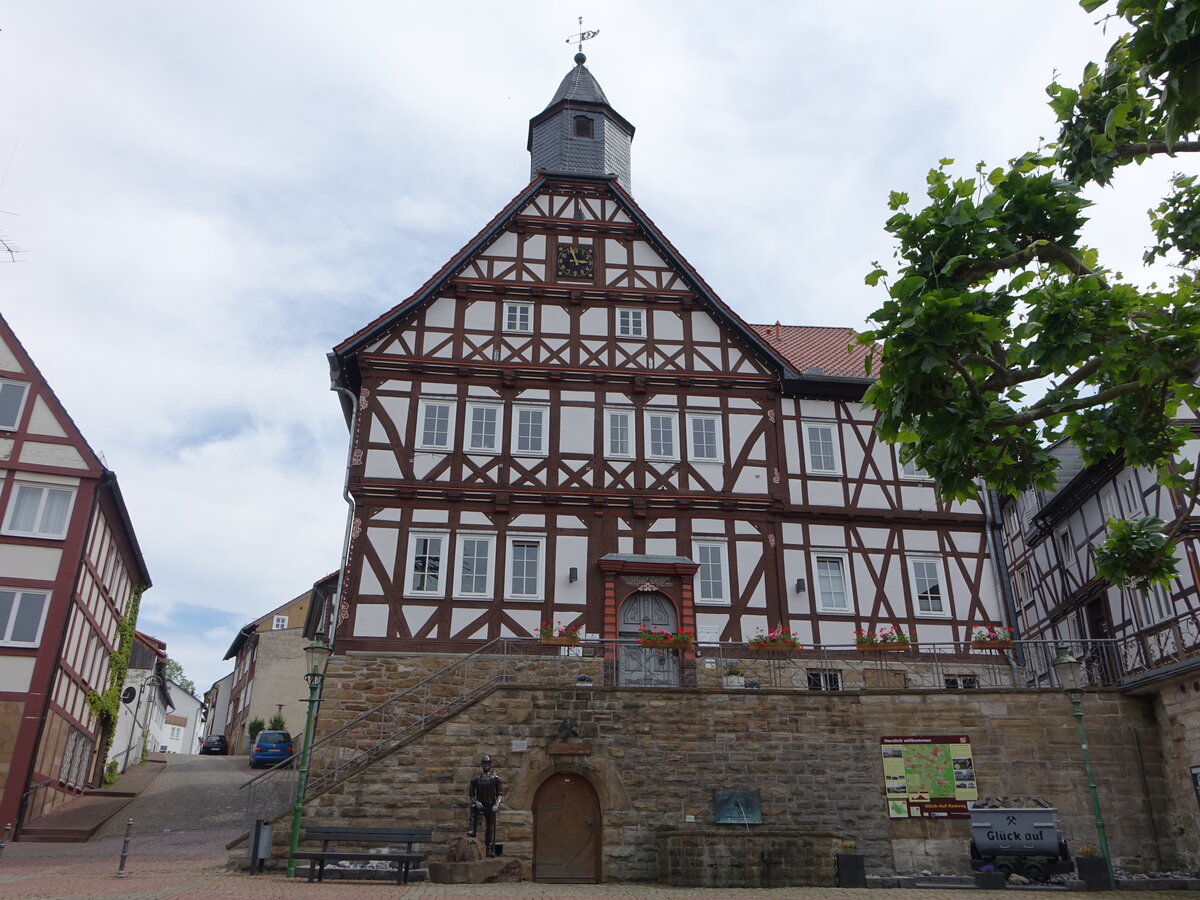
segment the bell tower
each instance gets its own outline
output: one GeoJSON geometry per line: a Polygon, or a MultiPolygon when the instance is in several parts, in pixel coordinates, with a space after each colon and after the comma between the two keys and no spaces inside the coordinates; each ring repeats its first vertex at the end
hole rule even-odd
{"type": "Polygon", "coordinates": [[[531,155],[531,177],[543,172],[566,174],[615,175],[621,187],[631,190],[631,145],[635,128],[612,108],[599,85],[585,65],[586,55],[579,51],[574,58],[576,65],[564,78],[549,105],[530,121],[527,149],[531,155]]]}

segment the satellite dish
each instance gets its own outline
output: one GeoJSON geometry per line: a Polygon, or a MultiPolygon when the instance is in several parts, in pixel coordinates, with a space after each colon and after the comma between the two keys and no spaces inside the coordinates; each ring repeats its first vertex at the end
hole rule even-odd
{"type": "Polygon", "coordinates": [[[133,702],[137,694],[137,692],[135,688],[131,686],[125,688],[121,695],[121,699],[123,703],[128,704],[133,702]]]}

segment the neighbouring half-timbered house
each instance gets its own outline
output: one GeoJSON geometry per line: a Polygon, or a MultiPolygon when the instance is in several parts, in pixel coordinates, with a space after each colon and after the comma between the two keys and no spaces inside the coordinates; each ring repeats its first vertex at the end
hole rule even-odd
{"type": "MultiPolygon", "coordinates": [[[[1003,514],[1006,554],[1010,563],[1020,629],[1023,637],[1083,641],[1115,641],[1103,656],[1092,661],[1096,676],[1108,681],[1141,671],[1146,674],[1200,647],[1200,611],[1196,587],[1200,580],[1200,557],[1194,516],[1185,521],[1177,551],[1178,575],[1168,588],[1157,586],[1146,592],[1107,582],[1097,576],[1092,550],[1106,538],[1108,520],[1155,516],[1169,524],[1190,513],[1181,495],[1159,486],[1154,471],[1125,466],[1119,455],[1085,467],[1076,448],[1062,441],[1051,450],[1060,461],[1057,488],[1049,491],[1030,490],[1005,505],[1003,514]]],[[[1045,663],[1033,667],[1044,676],[1045,663]]]]}
{"type": "MultiPolygon", "coordinates": [[[[1051,680],[1049,650],[1059,642],[1081,656],[1089,682],[1151,697],[1165,739],[1162,746],[1168,782],[1165,811],[1196,847],[1194,794],[1200,789],[1200,594],[1200,518],[1180,493],[1162,488],[1152,470],[1126,466],[1119,455],[1086,467],[1074,447],[1064,442],[1052,448],[1061,465],[1055,490],[1026,492],[1003,506],[1004,534],[1021,635],[1031,640],[1054,642],[1026,646],[1022,655],[1028,677],[1042,684],[1051,680]],[[1184,517],[1176,550],[1177,574],[1168,587],[1155,586],[1146,591],[1107,582],[1096,575],[1092,550],[1106,538],[1109,519],[1138,519],[1154,515],[1169,526],[1184,517]]],[[[1200,446],[1200,439],[1185,446],[1185,456],[1195,462],[1200,446]]],[[[1200,434],[1200,420],[1187,420],[1195,434],[1200,434]]]]}
{"type": "MultiPolygon", "coordinates": [[[[860,403],[869,381],[851,329],[747,324],[719,298],[634,201],[629,191],[632,127],[609,103],[580,56],[547,108],[529,122],[532,180],[498,215],[416,293],[336,347],[329,357],[352,436],[348,486],[353,505],[335,651],[464,651],[501,636],[536,636],[543,621],[581,625],[590,637],[634,637],[643,625],[693,631],[701,642],[738,642],[781,625],[806,644],[851,645],[856,631],[898,627],[927,641],[964,641],[971,627],[1001,620],[984,516],[977,506],[941,502],[922,472],[906,469],[875,435],[873,414],[860,403]]],[[[650,675],[632,655],[619,673],[622,683],[640,683],[650,675]]]]}
{"type": "Polygon", "coordinates": [[[116,478],[92,450],[5,320],[0,316],[0,824],[30,822],[99,782],[103,774],[104,747],[110,739],[88,698],[89,692],[103,693],[108,685],[109,659],[119,644],[118,626],[138,588],[151,584],[116,478]]]}

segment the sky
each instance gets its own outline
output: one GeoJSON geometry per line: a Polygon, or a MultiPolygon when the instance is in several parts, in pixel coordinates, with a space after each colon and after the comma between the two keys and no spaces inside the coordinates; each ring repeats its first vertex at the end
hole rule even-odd
{"type": "MultiPolygon", "coordinates": [[[[0,9],[0,235],[20,249],[15,262],[0,261],[0,309],[91,444],[117,474],[154,584],[143,600],[139,629],[162,639],[201,691],[232,668],[222,660],[237,629],[293,597],[339,566],[347,507],[342,497],[348,431],[328,376],[327,351],[415,291],[530,181],[526,131],[571,67],[579,16],[600,34],[585,45],[589,67],[617,111],[634,124],[632,188],[637,202],[723,299],[748,322],[862,327],[885,296],[862,282],[873,260],[890,261],[886,201],[893,188],[921,197],[925,173],[941,157],[998,164],[1054,136],[1043,89],[1056,73],[1073,84],[1088,59],[1100,59],[1112,38],[1071,0],[846,0],[842,3],[687,0],[579,0],[575,3],[225,0],[185,5],[146,0],[41,0],[0,9]]],[[[1149,234],[1145,212],[1163,192],[1174,161],[1123,170],[1114,188],[1099,192],[1089,238],[1109,264],[1134,278],[1149,234]]]]}

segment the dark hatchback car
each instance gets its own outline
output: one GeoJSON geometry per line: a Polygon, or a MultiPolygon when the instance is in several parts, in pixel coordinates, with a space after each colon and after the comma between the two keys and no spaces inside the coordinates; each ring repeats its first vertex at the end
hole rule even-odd
{"type": "Polygon", "coordinates": [[[255,768],[261,765],[273,765],[292,756],[294,751],[292,737],[288,731],[261,731],[251,746],[250,755],[250,768],[255,768]]]}
{"type": "Polygon", "coordinates": [[[201,754],[227,755],[229,751],[227,740],[224,735],[218,734],[214,734],[205,738],[199,752],[201,754]]]}

